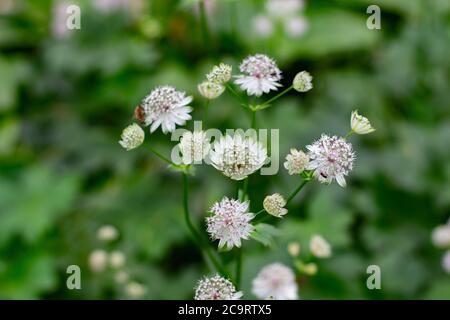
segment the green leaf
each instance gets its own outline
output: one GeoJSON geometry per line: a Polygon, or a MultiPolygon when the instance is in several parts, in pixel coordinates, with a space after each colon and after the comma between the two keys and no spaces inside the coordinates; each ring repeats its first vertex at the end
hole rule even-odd
{"type": "Polygon", "coordinates": [[[269,246],[273,245],[274,241],[274,237],[278,236],[280,233],[278,229],[271,225],[267,224],[260,223],[255,226],[255,230],[254,231],[251,235],[252,239],[253,239],[261,243],[265,246],[269,246]]]}

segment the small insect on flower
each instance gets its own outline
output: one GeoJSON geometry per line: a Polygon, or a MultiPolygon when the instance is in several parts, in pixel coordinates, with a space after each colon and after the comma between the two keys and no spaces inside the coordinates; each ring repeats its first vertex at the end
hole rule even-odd
{"type": "Polygon", "coordinates": [[[214,82],[206,81],[198,85],[198,90],[201,95],[206,98],[212,100],[212,99],[216,99],[218,97],[224,92],[225,88],[224,86],[218,83],[214,82]]]}
{"type": "Polygon", "coordinates": [[[321,138],[312,144],[307,146],[308,154],[310,161],[307,170],[314,170],[314,176],[319,182],[326,183],[331,183],[334,178],[341,187],[346,187],[345,176],[352,170],[355,157],[351,144],[344,139],[336,136],[330,137],[328,135],[322,134],[321,138]]]}
{"type": "Polygon", "coordinates": [[[313,88],[313,84],[312,83],[313,78],[307,71],[303,71],[298,73],[297,74],[293,81],[293,87],[296,91],[301,92],[306,92],[312,89],[313,88]]]}
{"type": "Polygon", "coordinates": [[[214,66],[211,71],[211,72],[206,75],[207,80],[210,82],[218,84],[222,84],[226,83],[231,79],[232,71],[232,66],[222,63],[221,62],[218,66],[214,66]]]}
{"type": "Polygon", "coordinates": [[[276,217],[280,218],[289,212],[288,211],[288,210],[283,207],[286,205],[286,201],[283,196],[277,193],[275,193],[275,194],[267,196],[265,198],[263,202],[263,206],[266,212],[276,217]]]}
{"type": "Polygon", "coordinates": [[[249,202],[240,202],[237,200],[224,197],[221,201],[214,204],[210,211],[214,214],[206,218],[207,230],[212,240],[219,240],[218,248],[222,248],[226,246],[227,250],[231,250],[235,246],[240,248],[242,239],[248,240],[254,228],[250,221],[254,218],[254,213],[248,213],[249,206],[249,202]]]}
{"type": "Polygon", "coordinates": [[[236,77],[235,83],[240,85],[241,89],[247,91],[248,95],[260,96],[264,93],[268,93],[272,90],[279,90],[276,88],[282,86],[278,81],[282,79],[281,72],[274,60],[263,54],[255,54],[257,55],[250,56],[243,60],[240,66],[240,70],[243,74],[236,77]]]}
{"type": "Polygon", "coordinates": [[[351,128],[354,133],[359,134],[367,134],[375,131],[375,129],[371,126],[370,122],[367,118],[363,116],[358,114],[357,110],[356,110],[351,113],[351,128]]]}
{"type": "Polygon", "coordinates": [[[195,300],[239,300],[243,294],[239,290],[237,293],[235,286],[228,280],[218,275],[210,277],[205,277],[199,281],[198,285],[195,289],[195,300]]]}
{"type": "Polygon", "coordinates": [[[273,263],[263,268],[252,282],[252,293],[257,297],[261,299],[290,300],[298,299],[298,287],[295,280],[295,274],[290,268],[280,263],[273,263]]]}
{"type": "Polygon", "coordinates": [[[180,140],[179,146],[182,157],[183,164],[201,163],[203,159],[207,156],[210,150],[210,144],[205,132],[201,131],[193,131],[195,132],[186,131],[182,136],[180,140]]]}
{"type": "Polygon", "coordinates": [[[236,132],[233,136],[229,135],[223,136],[213,144],[210,154],[211,163],[217,170],[221,171],[226,176],[234,180],[240,180],[244,179],[249,175],[260,169],[268,159],[267,156],[267,151],[261,143],[252,137],[246,137],[236,132]]]}
{"type": "Polygon", "coordinates": [[[331,256],[332,252],[330,244],[321,236],[319,235],[314,235],[311,237],[310,244],[310,250],[313,255],[318,258],[327,258],[331,256]]]}
{"type": "Polygon", "coordinates": [[[309,158],[303,151],[293,148],[289,151],[291,152],[286,157],[286,161],[284,162],[284,166],[288,171],[289,175],[299,174],[303,172],[305,170],[309,163],[309,158]]]}
{"type": "Polygon", "coordinates": [[[191,119],[191,113],[193,109],[188,104],[192,102],[192,96],[186,96],[186,92],[178,91],[173,87],[168,85],[164,85],[156,88],[142,100],[141,106],[143,109],[145,125],[150,125],[150,132],[154,132],[160,125],[164,134],[175,130],[176,125],[185,125],[186,121],[191,119]]]}
{"type": "Polygon", "coordinates": [[[145,138],[145,134],[141,127],[134,123],[124,129],[121,135],[121,139],[119,142],[120,145],[128,151],[129,151],[138,147],[143,143],[145,138]]]}
{"type": "Polygon", "coordinates": [[[143,107],[139,105],[135,108],[134,113],[134,119],[140,123],[143,124],[145,123],[145,112],[143,107]]]}

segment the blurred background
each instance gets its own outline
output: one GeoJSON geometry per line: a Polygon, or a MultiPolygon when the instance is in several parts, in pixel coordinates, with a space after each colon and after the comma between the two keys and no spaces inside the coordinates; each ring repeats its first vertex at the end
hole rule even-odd
{"type": "MultiPolygon", "coordinates": [[[[166,169],[166,165],[148,151],[149,144],[168,155],[174,144],[166,134],[146,132],[146,143],[138,149],[126,153],[118,143],[122,129],[132,122],[133,109],[156,85],[171,84],[193,96],[194,120],[203,117],[204,101],[195,88],[212,66],[222,61],[232,64],[236,74],[241,60],[250,54],[264,53],[276,59],[284,74],[283,85],[288,86],[298,71],[309,70],[314,77],[314,89],[306,94],[290,93],[271,108],[258,113],[258,127],[280,129],[281,163],[291,147],[302,148],[323,133],[343,135],[349,131],[350,112],[357,108],[378,130],[371,135],[351,137],[358,156],[346,188],[311,183],[291,205],[289,216],[278,225],[280,233],[270,248],[252,240],[245,243],[243,290],[251,299],[251,281],[265,264],[277,261],[293,266],[285,246],[295,240],[305,249],[312,233],[320,233],[333,245],[333,257],[320,261],[317,276],[300,278],[301,299],[450,299],[450,276],[441,265],[444,251],[433,246],[430,234],[437,225],[445,224],[450,215],[450,85],[450,2],[446,0],[328,0],[300,1],[294,9],[270,5],[264,0],[205,0],[206,21],[202,19],[199,0],[94,0],[52,1],[0,0],[0,298],[7,299],[191,299],[197,279],[209,272],[190,237],[182,217],[180,174],[166,169]],[[76,3],[81,9],[81,30],[69,30],[65,27],[66,7],[76,3]],[[81,290],[66,289],[66,267],[75,264],[81,267],[81,290]],[[372,264],[380,265],[382,290],[368,290],[366,268],[372,264]],[[368,30],[366,8],[373,3],[381,7],[381,30],[368,30]]],[[[234,193],[236,185],[209,166],[200,166],[191,180],[191,210],[200,228],[210,204],[234,193]]],[[[249,120],[232,96],[226,93],[210,105],[208,126],[220,128],[248,128],[249,120]]],[[[298,182],[282,168],[277,176],[253,175],[249,181],[253,210],[259,210],[264,196],[272,192],[289,193],[298,182]]]]}

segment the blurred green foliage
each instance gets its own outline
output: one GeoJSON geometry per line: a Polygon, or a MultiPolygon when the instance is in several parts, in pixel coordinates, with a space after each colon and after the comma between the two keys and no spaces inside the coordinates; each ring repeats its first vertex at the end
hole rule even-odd
{"type": "MultiPolygon", "coordinates": [[[[204,103],[195,88],[212,65],[225,60],[237,69],[240,60],[250,53],[264,52],[276,59],[284,74],[283,85],[287,85],[298,71],[306,69],[314,76],[315,89],[303,96],[294,92],[257,116],[260,128],[280,128],[280,149],[282,158],[293,147],[301,148],[324,132],[343,135],[348,131],[350,111],[357,108],[378,128],[375,134],[352,138],[358,157],[347,188],[312,184],[292,203],[288,217],[279,223],[274,244],[268,248],[255,241],[245,243],[243,290],[251,299],[251,280],[266,263],[277,261],[292,265],[285,248],[290,241],[299,241],[304,251],[311,234],[320,233],[333,245],[334,257],[319,262],[319,274],[301,281],[300,298],[363,299],[450,298],[450,278],[440,266],[442,252],[430,245],[431,228],[446,221],[450,214],[450,67],[450,3],[445,0],[359,0],[307,1],[304,15],[310,25],[305,34],[294,39],[280,29],[267,39],[256,36],[251,19],[264,10],[264,0],[216,0],[208,16],[209,33],[206,44],[199,25],[198,0],[164,0],[142,1],[140,9],[101,11],[86,0],[72,1],[81,5],[81,29],[62,36],[54,33],[56,1],[0,1],[0,298],[128,298],[123,287],[114,283],[112,269],[98,275],[88,270],[88,256],[95,248],[122,250],[127,256],[126,271],[147,289],[144,299],[192,298],[196,279],[208,272],[182,221],[181,178],[147,150],[149,144],[168,154],[174,142],[160,132],[147,135],[145,146],[127,153],[117,143],[122,129],[130,123],[134,107],[157,84],[171,84],[195,96],[193,119],[202,118],[204,103]],[[382,291],[366,289],[366,267],[372,263],[382,267],[382,291]],[[66,268],[73,263],[82,269],[82,291],[66,289],[66,268]],[[379,4],[382,11],[382,30],[366,29],[367,5],[379,4]],[[115,225],[121,237],[108,246],[95,237],[98,228],[105,224],[115,225]]],[[[208,207],[224,195],[233,195],[236,186],[211,167],[200,166],[192,180],[190,207],[200,227],[208,207]]],[[[231,95],[225,94],[210,105],[208,126],[222,128],[248,127],[248,120],[231,95]]],[[[263,197],[270,192],[288,193],[298,183],[282,169],[277,176],[251,176],[250,185],[252,210],[259,210],[263,197]]]]}

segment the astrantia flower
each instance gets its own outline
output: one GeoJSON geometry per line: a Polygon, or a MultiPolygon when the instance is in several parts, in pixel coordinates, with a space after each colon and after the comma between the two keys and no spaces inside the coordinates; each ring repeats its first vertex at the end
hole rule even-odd
{"type": "Polygon", "coordinates": [[[321,258],[326,258],[331,256],[331,247],[330,245],[322,236],[318,235],[314,235],[311,237],[310,244],[310,250],[312,254],[316,257],[321,258]]]}
{"type": "Polygon", "coordinates": [[[433,243],[436,247],[440,247],[444,248],[446,247],[450,247],[450,224],[446,224],[448,225],[442,225],[438,226],[433,230],[432,235],[432,239],[433,243]]]}
{"type": "Polygon", "coordinates": [[[371,126],[370,122],[367,118],[363,116],[358,114],[357,110],[356,110],[352,112],[351,117],[351,130],[357,134],[367,134],[372,132],[376,130],[371,126]]]}
{"type": "Polygon", "coordinates": [[[266,212],[276,217],[281,217],[286,214],[287,214],[288,210],[283,207],[286,205],[286,201],[281,194],[275,193],[277,194],[269,195],[271,196],[266,196],[263,202],[263,206],[266,212]]]}
{"type": "Polygon", "coordinates": [[[186,131],[182,136],[180,140],[179,146],[182,157],[182,162],[185,164],[200,163],[205,157],[209,153],[210,149],[209,139],[207,139],[205,132],[201,131],[193,131],[195,132],[186,131]]]}
{"type": "Polygon", "coordinates": [[[210,73],[207,74],[206,77],[208,81],[214,83],[219,84],[223,84],[227,82],[231,79],[232,70],[232,66],[222,63],[217,66],[214,66],[210,73]]]}
{"type": "Polygon", "coordinates": [[[313,87],[312,81],[313,77],[306,71],[305,71],[298,72],[293,81],[293,87],[296,91],[301,92],[306,92],[312,89],[313,87]]]}
{"type": "Polygon", "coordinates": [[[198,90],[200,94],[204,97],[208,99],[214,99],[218,97],[224,92],[225,88],[224,86],[218,83],[214,82],[207,81],[198,85],[198,90]]]}
{"type": "Polygon", "coordinates": [[[161,125],[163,133],[171,132],[175,129],[176,125],[184,125],[186,121],[191,119],[191,115],[189,113],[193,110],[188,104],[193,101],[191,96],[186,96],[185,92],[177,91],[174,87],[166,85],[155,88],[149,95],[144,98],[141,106],[143,109],[144,123],[151,126],[149,131],[154,132],[161,125]]]}
{"type": "Polygon", "coordinates": [[[210,156],[211,164],[217,169],[223,172],[224,175],[234,180],[241,180],[258,170],[263,166],[267,159],[267,151],[262,144],[251,137],[246,137],[237,133],[232,136],[228,135],[222,137],[214,143],[210,156]]]}
{"type": "Polygon", "coordinates": [[[310,161],[307,170],[315,170],[313,176],[323,183],[331,183],[334,178],[340,186],[345,187],[346,185],[345,176],[352,170],[355,157],[351,144],[344,139],[336,136],[330,137],[324,134],[323,134],[320,139],[312,144],[307,146],[310,161]]]}
{"type": "Polygon", "coordinates": [[[237,292],[235,286],[228,280],[218,275],[211,277],[206,277],[200,280],[195,290],[195,300],[239,300],[242,296],[242,292],[237,292]]]}
{"type": "Polygon", "coordinates": [[[219,240],[218,248],[226,246],[228,250],[233,248],[233,246],[240,247],[242,238],[243,239],[247,240],[254,229],[250,221],[254,218],[254,213],[248,213],[249,206],[249,202],[240,202],[237,200],[225,197],[219,202],[214,204],[210,211],[214,214],[211,216],[206,218],[207,226],[207,231],[210,235],[212,240],[219,240]]]}
{"type": "Polygon", "coordinates": [[[275,90],[282,85],[278,82],[281,78],[281,72],[274,60],[263,54],[256,54],[256,55],[247,57],[240,65],[240,70],[244,75],[239,75],[235,81],[236,84],[240,85],[242,90],[246,90],[248,95],[260,96],[264,93],[267,93],[271,90],[275,90]]]}
{"type": "Polygon", "coordinates": [[[128,151],[138,147],[143,143],[145,138],[145,134],[141,127],[138,125],[134,123],[134,124],[130,125],[123,130],[121,135],[121,139],[119,142],[120,145],[128,151]]]}
{"type": "Polygon", "coordinates": [[[297,242],[292,242],[288,244],[287,250],[289,254],[293,257],[295,257],[299,256],[301,248],[299,243],[297,242]]]}
{"type": "Polygon", "coordinates": [[[291,269],[280,263],[273,263],[263,268],[252,282],[252,293],[256,296],[261,299],[290,300],[294,300],[298,298],[298,288],[295,279],[295,274],[291,269]]]}
{"type": "Polygon", "coordinates": [[[290,175],[303,173],[302,172],[305,170],[309,163],[309,158],[303,151],[292,148],[289,152],[291,153],[286,156],[286,161],[284,162],[284,166],[288,171],[290,175]]]}

